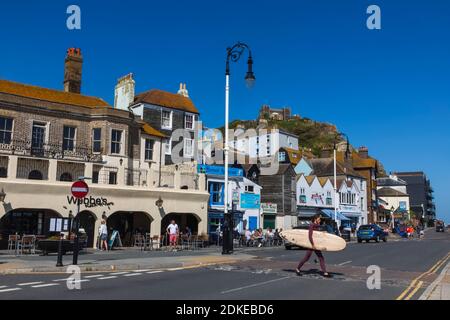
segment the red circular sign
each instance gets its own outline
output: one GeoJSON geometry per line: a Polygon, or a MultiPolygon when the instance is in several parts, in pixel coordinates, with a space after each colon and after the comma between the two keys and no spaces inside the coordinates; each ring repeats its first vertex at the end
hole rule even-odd
{"type": "Polygon", "coordinates": [[[75,182],[74,182],[71,188],[72,195],[76,198],[80,199],[86,197],[89,191],[89,188],[87,184],[83,181],[77,181],[75,182]]]}

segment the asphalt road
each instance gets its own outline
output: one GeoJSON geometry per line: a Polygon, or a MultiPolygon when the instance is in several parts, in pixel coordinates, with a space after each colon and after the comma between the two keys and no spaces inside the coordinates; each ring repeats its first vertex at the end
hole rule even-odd
{"type": "Polygon", "coordinates": [[[436,233],[430,229],[424,239],[389,241],[385,243],[350,243],[344,251],[336,253],[325,253],[328,269],[333,275],[333,279],[324,279],[318,274],[319,265],[313,261],[314,255],[309,264],[305,264],[305,274],[299,278],[294,272],[297,262],[305,253],[301,250],[286,250],[282,248],[266,248],[247,251],[257,258],[232,264],[188,269],[140,270],[115,273],[87,273],[81,275],[80,290],[68,290],[66,282],[67,275],[44,274],[0,276],[0,300],[23,299],[102,299],[173,299],[178,300],[193,299],[206,300],[210,299],[227,300],[255,299],[259,300],[290,299],[374,299],[378,300],[407,299],[417,299],[425,289],[438,275],[449,259],[450,243],[450,232],[436,233]],[[366,282],[368,277],[367,266],[379,266],[381,273],[381,289],[368,290],[366,282]]]}

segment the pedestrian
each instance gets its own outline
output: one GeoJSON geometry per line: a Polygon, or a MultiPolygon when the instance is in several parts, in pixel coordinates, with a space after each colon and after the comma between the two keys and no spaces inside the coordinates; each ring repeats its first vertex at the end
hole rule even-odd
{"type": "Polygon", "coordinates": [[[169,235],[169,239],[170,249],[176,251],[176,249],[178,238],[179,232],[179,228],[175,221],[176,220],[171,220],[171,222],[168,226],[166,230],[168,235],[169,235]]]}
{"type": "Polygon", "coordinates": [[[192,236],[192,232],[190,228],[187,226],[185,228],[185,234],[187,237],[191,237],[192,236]]]}
{"type": "Polygon", "coordinates": [[[108,251],[108,242],[107,244],[108,236],[108,232],[106,222],[107,221],[103,220],[101,221],[101,225],[99,229],[100,239],[100,250],[103,250],[103,246],[104,246],[106,251],[108,251]]]}
{"type": "Polygon", "coordinates": [[[313,249],[308,249],[303,259],[300,261],[296,270],[296,274],[301,277],[301,269],[306,262],[310,259],[313,252],[315,253],[319,260],[321,269],[322,271],[322,275],[327,278],[329,278],[332,276],[326,271],[325,260],[322,253],[323,248],[319,248],[315,246],[313,239],[313,235],[314,231],[320,230],[320,224],[321,218],[319,214],[315,214],[312,219],[312,222],[309,227],[309,232],[308,234],[310,243],[312,244],[313,249]]]}
{"type": "Polygon", "coordinates": [[[247,228],[245,232],[246,246],[249,247],[252,237],[252,232],[247,228]]]}

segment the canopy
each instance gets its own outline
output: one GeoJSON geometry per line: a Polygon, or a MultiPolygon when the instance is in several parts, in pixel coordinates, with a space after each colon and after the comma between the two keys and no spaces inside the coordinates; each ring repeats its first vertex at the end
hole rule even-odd
{"type": "MultiPolygon", "coordinates": [[[[321,211],[327,216],[331,218],[332,219],[334,219],[335,215],[335,211],[330,209],[322,209],[321,211]]],[[[336,215],[337,219],[343,221],[350,220],[350,219],[346,217],[341,213],[338,211],[337,210],[336,215]]]]}

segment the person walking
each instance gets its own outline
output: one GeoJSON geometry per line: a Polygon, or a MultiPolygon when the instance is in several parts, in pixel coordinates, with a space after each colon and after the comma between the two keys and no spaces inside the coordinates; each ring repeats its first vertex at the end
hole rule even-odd
{"type": "Polygon", "coordinates": [[[176,251],[176,249],[178,238],[179,232],[179,228],[175,221],[176,220],[171,220],[171,222],[167,228],[166,230],[168,235],[169,235],[169,239],[170,249],[176,251]]]}
{"type": "Polygon", "coordinates": [[[106,222],[107,221],[103,220],[102,219],[99,231],[100,237],[100,250],[103,250],[103,246],[104,246],[106,251],[108,251],[108,244],[107,242],[108,238],[108,234],[106,222]]]}
{"type": "Polygon", "coordinates": [[[324,248],[317,248],[314,243],[313,239],[313,235],[314,231],[320,230],[320,224],[321,218],[319,214],[315,214],[312,219],[312,222],[309,227],[309,232],[308,234],[310,243],[312,244],[313,249],[308,249],[303,259],[300,261],[296,270],[296,274],[301,277],[301,269],[306,262],[311,258],[313,252],[316,254],[319,260],[321,269],[322,271],[322,275],[327,278],[329,278],[332,276],[326,271],[325,260],[321,251],[324,248]]]}

